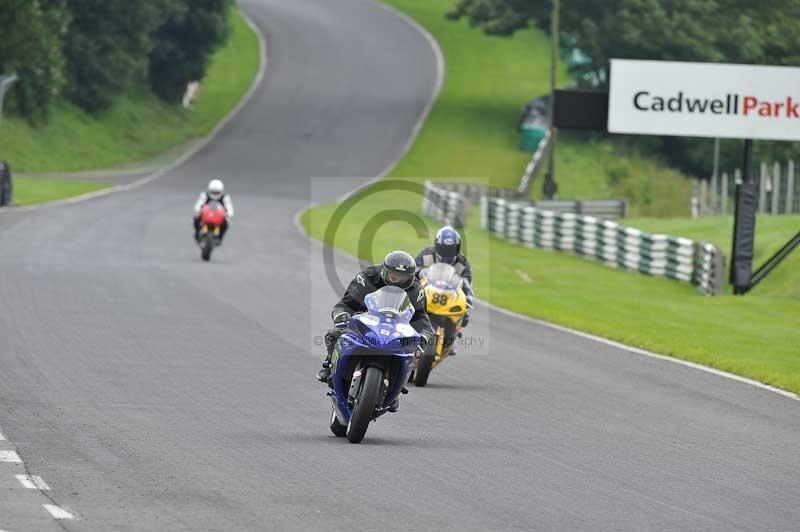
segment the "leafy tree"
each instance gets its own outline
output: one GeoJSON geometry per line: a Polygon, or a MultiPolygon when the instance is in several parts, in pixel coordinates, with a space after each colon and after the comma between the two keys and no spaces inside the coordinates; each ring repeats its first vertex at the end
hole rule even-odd
{"type": "Polygon", "coordinates": [[[145,79],[147,55],[152,46],[152,36],[164,19],[164,0],[66,0],[72,16],[72,24],[65,41],[65,53],[67,57],[68,98],[84,109],[95,112],[107,108],[114,96],[124,89],[134,78],[145,79]]]}
{"type": "MultiPolygon", "coordinates": [[[[613,57],[626,58],[720,62],[782,62],[799,54],[800,0],[671,0],[562,0],[561,5],[561,41],[563,47],[578,49],[587,56],[596,80],[607,80],[608,60],[613,57]]],[[[551,0],[460,0],[453,11],[447,15],[451,18],[467,18],[472,25],[480,27],[489,34],[508,35],[533,23],[549,31],[551,0]]]]}
{"type": "MultiPolygon", "coordinates": [[[[800,0],[630,0],[561,0],[561,47],[566,50],[579,50],[588,60],[584,63],[571,65],[572,72],[582,84],[607,85],[609,58],[620,58],[791,65],[800,64],[800,0]]],[[[510,35],[532,23],[549,32],[551,0],[459,0],[449,18],[465,18],[472,24],[493,35],[510,35]]],[[[671,137],[652,139],[637,137],[635,144],[660,150],[679,168],[697,175],[708,175],[714,140],[671,137]]],[[[757,142],[756,157],[786,158],[800,156],[800,150],[787,143],[757,142]]],[[[741,145],[732,141],[722,144],[722,161],[738,161],[741,157],[741,145]]]]}
{"type": "Polygon", "coordinates": [[[64,8],[63,0],[0,0],[0,66],[0,73],[6,74],[15,73],[20,77],[6,97],[6,109],[20,114],[33,122],[40,121],[46,118],[49,106],[59,95],[64,85],[64,58],[61,45],[69,24],[69,17],[64,8]]]}
{"type": "Polygon", "coordinates": [[[170,102],[179,102],[188,83],[192,81],[202,79],[206,71],[211,53],[227,38],[229,31],[228,15],[232,4],[230,0],[174,0],[168,18],[155,35],[155,44],[149,55],[149,73],[151,88],[164,100],[170,102]]]}

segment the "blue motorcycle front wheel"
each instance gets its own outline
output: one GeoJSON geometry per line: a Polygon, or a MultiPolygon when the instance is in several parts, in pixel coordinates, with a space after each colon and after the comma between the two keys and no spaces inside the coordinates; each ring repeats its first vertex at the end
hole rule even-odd
{"type": "Polygon", "coordinates": [[[374,419],[375,408],[379,397],[381,382],[383,378],[383,374],[381,370],[375,367],[367,367],[361,382],[361,388],[356,397],[353,412],[348,424],[346,436],[351,443],[358,443],[364,439],[369,423],[374,419]]]}

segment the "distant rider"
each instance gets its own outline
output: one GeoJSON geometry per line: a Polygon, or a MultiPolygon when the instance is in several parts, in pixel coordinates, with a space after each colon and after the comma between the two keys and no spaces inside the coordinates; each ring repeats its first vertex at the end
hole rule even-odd
{"type": "MultiPolygon", "coordinates": [[[[433,246],[426,247],[416,255],[417,276],[421,269],[437,263],[444,263],[453,266],[456,273],[465,280],[463,287],[468,304],[472,307],[474,300],[474,293],[471,286],[472,280],[471,266],[465,255],[461,254],[461,236],[452,226],[444,226],[436,233],[433,246]]],[[[469,321],[469,313],[463,316],[461,327],[466,327],[469,321]]],[[[455,344],[451,350],[451,355],[455,355],[455,344]]]]}
{"type": "Polygon", "coordinates": [[[422,337],[420,344],[421,349],[435,337],[427,314],[425,293],[415,275],[415,263],[410,254],[402,251],[394,251],[386,255],[382,264],[368,266],[354,277],[340,301],[334,306],[331,314],[333,321],[333,328],[329,330],[325,336],[325,343],[327,351],[322,367],[317,376],[318,380],[328,383],[331,372],[330,363],[334,347],[339,337],[345,330],[353,315],[367,310],[363,300],[367,295],[387,285],[400,287],[406,291],[415,311],[410,324],[422,337]]]}
{"type": "Polygon", "coordinates": [[[460,253],[461,245],[461,236],[452,226],[444,226],[436,233],[433,246],[427,247],[420,251],[416,257],[416,264],[418,271],[435,263],[444,263],[453,266],[457,274],[467,281],[464,285],[465,294],[471,305],[475,296],[471,288],[472,278],[472,273],[470,264],[465,255],[460,253]]]}
{"type": "Polygon", "coordinates": [[[228,228],[228,223],[233,217],[235,211],[230,194],[226,194],[223,182],[219,179],[214,179],[209,182],[206,190],[201,192],[194,207],[194,218],[193,218],[195,233],[195,239],[199,239],[199,233],[201,222],[201,213],[202,207],[212,201],[217,201],[221,202],[226,212],[226,217],[221,227],[220,234],[220,242],[221,242],[228,228]]]}

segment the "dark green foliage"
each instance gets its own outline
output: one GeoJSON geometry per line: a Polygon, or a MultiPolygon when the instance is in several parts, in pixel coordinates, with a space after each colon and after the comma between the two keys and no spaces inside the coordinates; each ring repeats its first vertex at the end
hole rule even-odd
{"type": "Polygon", "coordinates": [[[61,0],[0,0],[0,74],[16,73],[19,79],[6,96],[5,109],[10,112],[15,112],[27,117],[34,122],[45,119],[49,105],[58,97],[64,85],[64,57],[62,51],[62,40],[70,19],[61,0]]]}
{"type": "Polygon", "coordinates": [[[108,107],[116,95],[137,84],[143,86],[149,84],[158,95],[170,102],[179,101],[188,82],[204,77],[210,55],[228,36],[228,16],[233,0],[0,0],[0,74],[17,73],[19,80],[7,96],[7,109],[34,121],[46,118],[48,106],[63,97],[88,111],[98,112],[108,107]]]}
{"type": "Polygon", "coordinates": [[[134,79],[142,79],[147,63],[147,54],[151,47],[151,37],[164,19],[160,0],[66,0],[72,15],[72,24],[65,40],[65,51],[67,58],[68,98],[81,107],[89,111],[97,111],[106,108],[115,96],[134,79]]]}
{"type": "MultiPolygon", "coordinates": [[[[800,0],[634,0],[561,0],[561,35],[562,47],[579,49],[586,55],[598,79],[604,80],[610,57],[695,61],[748,63],[790,64],[800,58],[800,0]]],[[[532,22],[549,31],[551,0],[460,0],[448,18],[465,18],[488,33],[508,35],[532,22]]]]}
{"type": "Polygon", "coordinates": [[[529,1],[521,0],[461,0],[451,12],[447,13],[447,17],[454,20],[464,17],[468,19],[471,25],[480,27],[490,35],[508,35],[527,26],[529,20],[534,19],[541,21],[547,21],[549,16],[550,2],[546,0],[542,1],[533,0],[529,1]]]}
{"type": "Polygon", "coordinates": [[[166,21],[156,33],[154,46],[150,54],[149,72],[151,87],[161,98],[169,102],[179,102],[189,82],[201,79],[206,70],[211,53],[224,41],[229,31],[228,16],[231,0],[180,0],[174,2],[172,9],[166,21]]]}
{"type": "MultiPolygon", "coordinates": [[[[608,81],[607,71],[610,58],[622,58],[764,64],[797,66],[800,62],[800,0],[565,0],[561,0],[560,37],[562,52],[569,54],[578,49],[586,60],[571,64],[571,71],[581,85],[606,86],[608,81]]],[[[549,31],[551,0],[460,0],[448,17],[466,19],[489,34],[509,35],[531,23],[549,31]]],[[[667,137],[655,139],[638,136],[633,142],[643,147],[660,150],[675,166],[696,175],[709,175],[714,140],[667,137]]],[[[789,143],[757,142],[756,157],[785,158],[800,156],[800,150],[789,143]]],[[[740,160],[741,142],[727,141],[722,144],[723,167],[731,168],[740,160]]]]}

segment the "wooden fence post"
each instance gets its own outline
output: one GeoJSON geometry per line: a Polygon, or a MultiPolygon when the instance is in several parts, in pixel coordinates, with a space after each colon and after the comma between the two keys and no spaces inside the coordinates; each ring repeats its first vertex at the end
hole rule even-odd
{"type": "Polygon", "coordinates": [[[718,188],[718,182],[719,178],[716,172],[712,176],[710,184],[711,192],[710,198],[712,214],[719,214],[718,188]]]}
{"type": "Polygon", "coordinates": [[[708,205],[707,201],[708,193],[708,181],[705,179],[700,179],[700,203],[699,212],[700,216],[704,216],[708,214],[708,205]]]}
{"type": "Polygon", "coordinates": [[[780,162],[775,162],[773,166],[772,183],[771,211],[773,215],[779,214],[779,201],[781,186],[782,175],[780,162]]]}
{"type": "Polygon", "coordinates": [[[721,190],[721,201],[720,210],[722,215],[727,215],[728,193],[728,183],[729,177],[727,173],[722,173],[721,190]]]}

